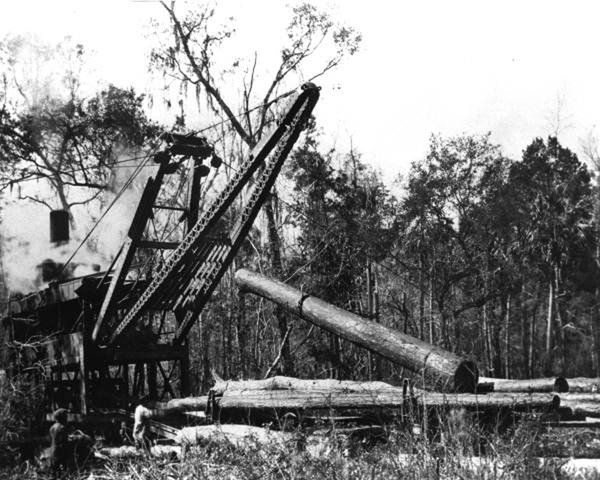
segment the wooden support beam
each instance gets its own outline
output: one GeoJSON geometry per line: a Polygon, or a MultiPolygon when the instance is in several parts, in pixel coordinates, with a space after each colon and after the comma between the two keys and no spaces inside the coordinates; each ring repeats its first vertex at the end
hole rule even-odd
{"type": "Polygon", "coordinates": [[[92,349],[89,354],[89,362],[95,366],[100,365],[115,365],[130,364],[156,361],[177,360],[181,359],[184,354],[179,348],[168,345],[151,345],[142,350],[143,346],[139,346],[135,349],[131,348],[112,348],[92,349]]]}
{"type": "Polygon", "coordinates": [[[138,243],[138,248],[162,249],[175,249],[179,246],[179,242],[170,242],[154,240],[143,240],[138,243]]]}

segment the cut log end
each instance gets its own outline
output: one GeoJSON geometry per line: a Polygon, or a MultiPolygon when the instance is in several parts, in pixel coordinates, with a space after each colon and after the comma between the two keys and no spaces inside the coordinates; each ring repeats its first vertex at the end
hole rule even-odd
{"type": "Polygon", "coordinates": [[[476,365],[473,361],[467,360],[461,361],[456,371],[454,377],[454,388],[456,392],[463,393],[473,393],[477,390],[478,380],[478,370],[476,365]]]}
{"type": "Polygon", "coordinates": [[[554,390],[557,392],[561,393],[565,393],[569,392],[569,385],[567,380],[563,377],[557,377],[554,383],[554,390]]]}

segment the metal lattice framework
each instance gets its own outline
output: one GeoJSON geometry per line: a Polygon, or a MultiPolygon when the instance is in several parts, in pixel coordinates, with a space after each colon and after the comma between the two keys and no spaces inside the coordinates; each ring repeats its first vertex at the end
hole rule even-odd
{"type": "MultiPolygon", "coordinates": [[[[134,302],[123,315],[117,315],[118,303],[115,293],[123,285],[137,248],[149,245],[141,240],[141,234],[148,220],[162,183],[162,176],[170,172],[172,167],[168,160],[162,163],[155,178],[150,179],[140,203],[130,231],[115,265],[112,280],[94,327],[92,338],[98,344],[114,345],[127,329],[138,321],[148,311],[173,310],[178,320],[178,324],[173,343],[177,345],[183,341],[245,239],[261,207],[267,198],[284,162],[308,119],[319,97],[319,88],[307,83],[291,100],[280,122],[252,151],[223,190],[205,210],[134,302]],[[252,190],[233,229],[225,236],[218,233],[217,224],[253,178],[252,190]]],[[[173,246],[157,245],[157,248],[173,248],[173,246]]]]}

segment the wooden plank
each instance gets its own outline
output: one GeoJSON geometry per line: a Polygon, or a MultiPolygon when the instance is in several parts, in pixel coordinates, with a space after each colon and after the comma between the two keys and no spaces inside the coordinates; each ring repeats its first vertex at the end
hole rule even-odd
{"type": "Polygon", "coordinates": [[[89,352],[89,363],[95,365],[117,365],[139,363],[145,363],[154,361],[177,360],[181,358],[183,354],[179,348],[168,345],[156,345],[144,350],[138,350],[123,348],[107,348],[101,349],[95,348],[89,352]]]}

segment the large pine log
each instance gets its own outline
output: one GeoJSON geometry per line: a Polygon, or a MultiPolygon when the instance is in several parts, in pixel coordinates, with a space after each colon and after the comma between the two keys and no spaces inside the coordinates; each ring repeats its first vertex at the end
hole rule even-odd
{"type": "Polygon", "coordinates": [[[476,410],[481,409],[510,408],[516,410],[556,410],[561,404],[560,396],[550,393],[501,392],[494,392],[482,395],[471,394],[439,393],[422,391],[416,395],[417,402],[421,405],[428,407],[465,408],[476,410]]]}
{"type": "Polygon", "coordinates": [[[238,391],[251,390],[289,390],[312,391],[345,392],[392,391],[402,391],[402,389],[380,381],[356,381],[329,379],[299,379],[291,377],[281,376],[276,376],[261,380],[232,380],[226,381],[221,379],[217,379],[215,384],[211,390],[218,396],[222,395],[228,390],[238,391]]]}
{"type": "Polygon", "coordinates": [[[568,408],[574,417],[600,417],[600,394],[596,393],[567,393],[560,395],[562,408],[568,408]]]}
{"type": "Polygon", "coordinates": [[[198,397],[188,397],[173,399],[165,403],[154,404],[152,409],[141,405],[136,408],[134,418],[145,419],[159,419],[184,412],[193,411],[202,411],[206,410],[208,396],[202,396],[198,397]]]}
{"type": "Polygon", "coordinates": [[[152,445],[148,450],[138,448],[134,446],[108,447],[103,447],[98,450],[95,456],[98,458],[102,459],[106,457],[116,459],[137,458],[141,458],[150,456],[155,457],[170,457],[174,456],[179,457],[181,456],[181,447],[173,445],[152,445]]]}
{"type": "Polygon", "coordinates": [[[295,437],[292,433],[274,431],[259,427],[247,425],[232,425],[224,424],[222,425],[212,425],[182,428],[175,439],[176,443],[183,445],[205,445],[209,443],[223,443],[232,445],[238,447],[253,445],[265,447],[268,446],[284,446],[288,443],[294,441],[295,437]]]}
{"type": "Polygon", "coordinates": [[[148,408],[142,405],[137,406],[134,413],[134,419],[133,436],[136,443],[141,445],[145,442],[146,426],[150,420],[155,420],[162,419],[185,412],[192,411],[206,411],[208,396],[202,396],[200,397],[188,397],[171,400],[165,403],[154,405],[155,408],[148,408]]]}
{"type": "Polygon", "coordinates": [[[569,392],[576,393],[600,393],[600,378],[575,377],[577,378],[568,378],[567,380],[569,387],[569,392]]]}
{"type": "Polygon", "coordinates": [[[293,313],[317,326],[354,343],[364,347],[422,375],[428,384],[443,391],[474,392],[477,385],[478,371],[474,363],[436,346],[341,309],[315,297],[307,295],[300,291],[283,283],[244,269],[236,271],[235,280],[243,291],[254,293],[272,301],[293,313]]]}
{"type": "Polygon", "coordinates": [[[569,383],[564,377],[548,378],[526,379],[501,379],[486,377],[479,377],[479,384],[491,384],[494,392],[569,392],[569,383]]]}
{"type": "MultiPolygon", "coordinates": [[[[269,409],[292,410],[308,409],[351,408],[359,409],[380,407],[399,408],[411,401],[412,397],[403,395],[401,388],[396,391],[391,390],[362,392],[346,392],[316,389],[311,391],[285,390],[246,390],[240,391],[226,390],[222,396],[216,399],[217,406],[222,409],[251,409],[262,410],[269,409]]],[[[451,393],[447,394],[423,391],[419,391],[415,394],[414,401],[419,405],[425,407],[484,409],[511,408],[521,410],[558,408],[560,400],[557,395],[542,393],[492,393],[484,395],[451,393]]]]}

